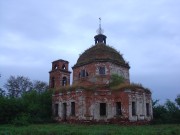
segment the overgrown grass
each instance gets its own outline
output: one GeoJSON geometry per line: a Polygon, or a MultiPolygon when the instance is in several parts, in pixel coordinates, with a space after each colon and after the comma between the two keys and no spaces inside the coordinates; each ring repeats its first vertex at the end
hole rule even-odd
{"type": "Polygon", "coordinates": [[[65,124],[42,124],[40,125],[36,125],[22,126],[16,127],[18,126],[6,125],[0,125],[0,135],[180,135],[180,124],[166,125],[155,125],[135,126],[131,126],[111,125],[85,125],[65,124]]]}
{"type": "Polygon", "coordinates": [[[145,88],[142,84],[130,83],[132,84],[125,83],[121,83],[121,84],[114,86],[111,87],[111,90],[122,90],[129,89],[133,91],[145,91],[147,93],[151,94],[151,91],[147,88],[145,88]]]}

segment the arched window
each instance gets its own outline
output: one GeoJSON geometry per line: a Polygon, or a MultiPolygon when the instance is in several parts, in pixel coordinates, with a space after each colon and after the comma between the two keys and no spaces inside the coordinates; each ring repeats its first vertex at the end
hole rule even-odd
{"type": "Polygon", "coordinates": [[[59,68],[58,67],[57,65],[54,65],[54,70],[59,68]]]}
{"type": "Polygon", "coordinates": [[[65,64],[63,64],[62,69],[65,70],[66,70],[66,68],[65,64]]]}
{"type": "Polygon", "coordinates": [[[67,78],[65,77],[63,77],[62,82],[62,86],[66,86],[67,84],[67,78]]]}

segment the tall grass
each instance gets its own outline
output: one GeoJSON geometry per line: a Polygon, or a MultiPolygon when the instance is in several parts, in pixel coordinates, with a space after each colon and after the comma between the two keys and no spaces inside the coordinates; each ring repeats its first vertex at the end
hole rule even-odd
{"type": "Polygon", "coordinates": [[[10,125],[1,125],[0,128],[0,135],[180,135],[180,125],[176,124],[172,125],[155,125],[135,126],[130,126],[110,125],[84,125],[64,124],[43,124],[45,125],[40,124],[42,125],[38,125],[20,126],[18,127],[10,125]]]}

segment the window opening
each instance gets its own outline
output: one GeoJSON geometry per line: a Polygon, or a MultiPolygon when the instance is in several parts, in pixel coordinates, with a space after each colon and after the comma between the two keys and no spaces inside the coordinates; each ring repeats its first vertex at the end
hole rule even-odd
{"type": "Polygon", "coordinates": [[[121,102],[116,102],[116,115],[122,115],[121,106],[121,102]]]}
{"type": "Polygon", "coordinates": [[[71,115],[74,116],[75,116],[75,102],[71,102],[71,115]]]}
{"type": "Polygon", "coordinates": [[[63,63],[62,69],[65,70],[66,70],[66,67],[63,63]]]}
{"type": "Polygon", "coordinates": [[[67,104],[65,103],[63,103],[63,120],[66,121],[67,113],[67,104]]]}
{"type": "Polygon", "coordinates": [[[149,103],[146,103],[146,115],[149,116],[150,114],[149,103]]]}
{"type": "Polygon", "coordinates": [[[56,64],[54,67],[55,70],[59,68],[58,67],[56,64]]]}
{"type": "Polygon", "coordinates": [[[79,78],[81,78],[89,76],[88,72],[85,70],[81,70],[79,74],[79,78]]]}
{"type": "Polygon", "coordinates": [[[81,77],[85,77],[85,70],[81,70],[81,77]]]}
{"type": "Polygon", "coordinates": [[[55,104],[55,117],[59,116],[58,115],[58,104],[55,104]]]}
{"type": "Polygon", "coordinates": [[[62,86],[66,86],[67,84],[67,78],[65,77],[63,77],[62,84],[62,86]]]}
{"type": "Polygon", "coordinates": [[[51,88],[54,88],[55,86],[55,78],[53,76],[51,79],[51,88]]]}
{"type": "Polygon", "coordinates": [[[100,103],[100,116],[105,116],[106,114],[106,103],[100,103]]]}
{"type": "Polygon", "coordinates": [[[89,76],[88,72],[86,72],[86,76],[89,76]]]}
{"type": "Polygon", "coordinates": [[[105,67],[99,67],[99,74],[101,75],[105,75],[105,67]]]}
{"type": "Polygon", "coordinates": [[[132,116],[136,115],[136,111],[135,102],[132,102],[132,116]]]}

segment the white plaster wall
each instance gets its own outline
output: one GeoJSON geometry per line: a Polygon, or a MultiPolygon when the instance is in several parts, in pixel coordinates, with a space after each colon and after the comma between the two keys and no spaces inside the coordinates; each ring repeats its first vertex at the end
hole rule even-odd
{"type": "Polygon", "coordinates": [[[152,118],[152,105],[151,98],[148,97],[144,94],[146,93],[135,92],[137,93],[132,93],[134,94],[130,93],[129,96],[129,119],[130,121],[145,120],[151,120],[152,118]],[[132,116],[132,102],[135,102],[136,108],[136,115],[134,116],[132,116]],[[150,115],[148,116],[147,117],[146,103],[149,103],[149,110],[150,112],[149,111],[150,115]]]}
{"type": "Polygon", "coordinates": [[[110,74],[112,75],[113,74],[117,74],[124,77],[126,80],[129,80],[129,70],[130,69],[119,66],[116,65],[111,63],[110,66],[110,74]]]}

